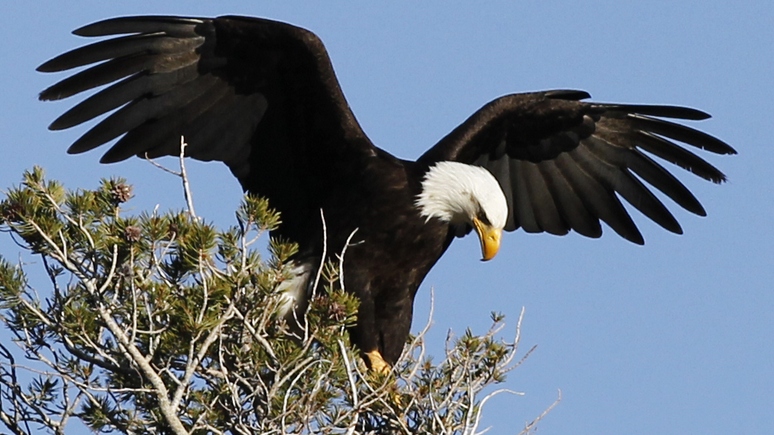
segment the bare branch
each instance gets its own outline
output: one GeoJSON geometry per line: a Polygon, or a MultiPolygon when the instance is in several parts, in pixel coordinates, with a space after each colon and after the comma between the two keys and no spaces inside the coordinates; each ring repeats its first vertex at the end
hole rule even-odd
{"type": "Polygon", "coordinates": [[[194,218],[196,218],[192,195],[190,189],[190,185],[185,164],[185,148],[189,145],[185,142],[185,138],[181,135],[180,140],[180,147],[179,160],[180,172],[169,169],[153,160],[146,152],[144,156],[145,160],[157,168],[163,171],[179,177],[181,177],[183,186],[184,195],[189,215],[194,218]]]}
{"type": "Polygon", "coordinates": [[[558,391],[557,399],[537,417],[529,423],[525,425],[524,429],[518,435],[526,435],[535,429],[536,425],[540,421],[546,416],[561,402],[562,396],[561,390],[558,391]]]}
{"type": "Polygon", "coordinates": [[[180,142],[180,152],[179,157],[180,171],[180,175],[182,179],[183,186],[185,199],[188,207],[188,211],[191,217],[196,218],[196,215],[193,203],[193,198],[190,190],[190,186],[185,164],[185,149],[188,145],[185,141],[184,137],[181,135],[180,142]]]}

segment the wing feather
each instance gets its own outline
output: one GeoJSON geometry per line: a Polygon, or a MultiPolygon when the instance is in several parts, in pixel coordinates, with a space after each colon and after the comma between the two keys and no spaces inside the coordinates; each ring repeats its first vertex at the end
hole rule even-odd
{"type": "Polygon", "coordinates": [[[556,206],[554,198],[537,164],[530,162],[523,162],[522,166],[524,173],[532,209],[534,210],[536,221],[540,230],[557,235],[563,235],[567,233],[567,225],[563,220],[556,206]]]}
{"type": "Polygon", "coordinates": [[[73,31],[74,35],[89,37],[108,36],[120,34],[141,33],[149,33],[162,32],[171,36],[178,37],[196,37],[201,35],[196,31],[200,25],[210,20],[207,19],[166,16],[130,16],[108,19],[86,25],[73,31]]]}
{"type": "Polygon", "coordinates": [[[514,212],[515,208],[514,199],[511,170],[511,163],[509,159],[501,157],[490,161],[488,153],[481,158],[477,164],[488,168],[493,173],[499,184],[505,196],[508,205],[509,213],[505,228],[511,231],[515,229],[515,223],[514,212]]]}
{"type": "MultiPolygon", "coordinates": [[[[137,99],[110,115],[82,136],[68,149],[68,153],[81,153],[97,147],[147,122],[161,118],[177,108],[194,102],[201,97],[207,97],[218,92],[219,81],[215,76],[205,75],[175,88],[174,92],[168,92],[157,97],[137,99]]],[[[136,154],[131,152],[127,157],[136,154]]]]}
{"type": "Polygon", "coordinates": [[[654,155],[695,174],[700,177],[715,183],[720,183],[726,180],[725,175],[714,166],[695,154],[681,147],[677,146],[672,142],[656,135],[650,132],[640,131],[637,140],[637,145],[644,150],[654,155]]]}
{"type": "MultiPolygon", "coordinates": [[[[100,162],[109,163],[120,161],[132,156],[147,156],[151,158],[172,154],[176,151],[179,153],[179,142],[182,135],[188,141],[194,141],[206,143],[206,139],[190,132],[192,126],[203,126],[212,122],[203,114],[208,114],[216,119],[225,115],[221,113],[210,114],[210,109],[214,106],[219,106],[228,92],[228,88],[217,86],[211,86],[196,96],[188,95],[192,99],[189,104],[176,106],[165,112],[158,113],[155,121],[141,120],[141,124],[132,129],[109,149],[102,158],[100,162]]],[[[191,147],[194,149],[207,147],[191,147]]]]}
{"type": "Polygon", "coordinates": [[[532,233],[537,233],[542,231],[537,221],[530,197],[531,193],[529,189],[526,172],[524,168],[527,162],[519,160],[510,160],[510,169],[514,206],[513,212],[515,221],[527,232],[532,233]]]}
{"type": "MultiPolygon", "coordinates": [[[[573,165],[577,166],[584,175],[574,181],[583,191],[582,198],[587,201],[587,205],[600,219],[606,223],[617,233],[626,239],[637,244],[644,244],[644,239],[636,226],[616,195],[611,183],[604,178],[603,168],[590,159],[585,148],[580,147],[566,153],[573,165]]],[[[568,169],[568,161],[564,169],[568,169]]]]}
{"type": "Polygon", "coordinates": [[[157,59],[156,55],[138,55],[128,57],[116,58],[77,73],[70,77],[61,81],[41,92],[40,99],[44,101],[64,99],[85,91],[122,79],[127,76],[152,68],[157,59]]]}
{"type": "Polygon", "coordinates": [[[46,62],[36,69],[40,72],[60,72],[107,60],[134,56],[139,53],[154,54],[167,54],[193,51],[205,41],[203,37],[172,38],[167,34],[157,31],[156,32],[127,36],[98,42],[69,51],[46,62]]]}
{"type": "MultiPolygon", "coordinates": [[[[707,213],[700,203],[692,193],[675,177],[660,165],[641,152],[639,148],[648,149],[642,145],[644,132],[635,132],[628,137],[621,137],[608,131],[598,131],[595,135],[608,143],[624,143],[629,140],[638,146],[634,148],[626,148],[618,146],[607,147],[606,154],[609,160],[622,168],[626,168],[663,193],[683,208],[695,214],[703,216],[707,213]]],[[[675,150],[685,151],[680,147],[668,141],[654,136],[653,139],[668,150],[677,151],[675,150]]],[[[682,162],[686,160],[686,156],[669,160],[676,162],[682,162]]],[[[719,172],[714,167],[710,170],[706,170],[702,173],[707,174],[719,172]]],[[[698,167],[695,163],[686,168],[698,167]]]]}
{"type": "Polygon", "coordinates": [[[704,150],[719,154],[734,154],[735,152],[732,148],[722,141],[712,136],[698,130],[693,129],[686,126],[659,119],[655,119],[650,117],[634,113],[628,113],[627,118],[629,128],[653,134],[661,135],[704,150]]]}
{"type": "Polygon", "coordinates": [[[50,125],[50,130],[64,130],[83,123],[115,109],[133,100],[145,97],[150,97],[163,94],[178,86],[185,84],[199,77],[196,65],[192,64],[178,69],[172,72],[163,74],[156,74],[138,73],[107,88],[91,96],[63,114],[50,125]]]}
{"type": "Polygon", "coordinates": [[[585,140],[583,145],[578,148],[578,155],[583,157],[587,168],[592,168],[595,177],[605,182],[607,186],[644,214],[667,230],[681,235],[682,230],[679,224],[673,216],[659,200],[638,180],[626,169],[625,162],[617,161],[616,156],[616,146],[597,137],[592,137],[585,140]]]}
{"type": "Polygon", "coordinates": [[[601,234],[601,227],[599,223],[599,219],[589,212],[580,198],[573,185],[569,180],[569,177],[560,170],[555,160],[548,160],[539,163],[538,166],[553,197],[558,210],[568,227],[583,235],[590,237],[599,237],[601,234]]]}

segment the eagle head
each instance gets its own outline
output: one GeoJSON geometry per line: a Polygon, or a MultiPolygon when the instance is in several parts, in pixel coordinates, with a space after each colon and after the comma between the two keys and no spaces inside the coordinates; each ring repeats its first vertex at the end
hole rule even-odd
{"type": "Polygon", "coordinates": [[[504,194],[496,178],[486,168],[450,161],[442,161],[429,168],[422,183],[422,190],[416,201],[416,205],[420,210],[420,214],[428,220],[436,218],[460,229],[471,227],[476,230],[481,244],[483,262],[492,259],[499,250],[501,236],[508,217],[508,205],[504,194]]]}

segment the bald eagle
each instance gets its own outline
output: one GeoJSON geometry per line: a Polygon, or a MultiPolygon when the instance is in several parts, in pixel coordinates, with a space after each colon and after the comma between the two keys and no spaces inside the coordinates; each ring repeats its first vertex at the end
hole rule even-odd
{"type": "Polygon", "coordinates": [[[187,140],[186,155],[199,160],[225,162],[247,193],[265,197],[281,214],[282,226],[271,235],[299,243],[293,262],[294,278],[283,284],[292,310],[305,305],[319,263],[347,248],[344,263],[346,290],[360,298],[357,324],[349,331],[371,369],[386,370],[399,358],[410,329],[414,296],[422,280],[454,239],[474,230],[480,241],[483,260],[491,259],[498,251],[503,230],[563,235],[572,230],[587,237],[601,237],[601,220],[626,240],[642,245],[644,239],[620,201],[619,196],[668,231],[682,233],[679,223],[644,183],[648,183],[688,211],[705,216],[705,210],[692,193],[652,157],[665,160],[716,184],[726,180],[722,172],[675,142],[720,154],[735,154],[734,149],[715,137],[664,119],[703,120],[709,114],[686,107],[583,102],[590,94],[575,90],[557,90],[507,95],[490,101],[415,161],[402,160],[375,146],[363,132],[344,97],[323,44],[314,33],[282,22],[248,17],[191,18],[160,16],[110,18],[73,31],[77,36],[96,37],[119,35],[67,52],[39,66],[38,72],[55,72],[89,66],[41,92],[40,100],[58,100],[108,84],[51,123],[50,130],[66,129],[110,113],[69,147],[68,153],[82,153],[120,137],[101,158],[102,163],[119,162],[132,156],[153,157],[178,154],[181,135],[187,140]],[[323,246],[321,209],[327,226],[327,246],[323,246]]]}

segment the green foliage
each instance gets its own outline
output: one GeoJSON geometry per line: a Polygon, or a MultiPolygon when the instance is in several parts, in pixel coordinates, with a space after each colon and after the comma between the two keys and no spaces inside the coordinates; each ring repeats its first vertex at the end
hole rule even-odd
{"type": "MultiPolygon", "coordinates": [[[[13,264],[0,256],[0,317],[25,360],[43,365],[26,387],[17,374],[20,367],[7,343],[0,343],[0,420],[13,433],[28,434],[32,424],[60,434],[71,419],[78,419],[95,433],[345,433],[468,433],[476,429],[481,401],[475,396],[488,385],[504,381],[518,343],[505,343],[495,338],[497,327],[480,337],[468,332],[448,346],[446,360],[435,366],[424,354],[422,336],[416,338],[392,375],[367,374],[345,331],[356,320],[357,299],[340,289],[335,264],[324,265],[320,288],[303,316],[302,327],[291,327],[276,315],[281,300],[276,288],[288,277],[289,261],[297,246],[271,239],[265,261],[255,243],[282,222],[265,200],[246,196],[236,215],[237,225],[222,231],[185,212],[124,216],[120,206],[131,198],[131,187],[122,179],[103,180],[97,190],[66,191],[58,182],[46,181],[40,168],[25,172],[21,186],[11,189],[0,205],[0,228],[26,252],[37,257],[51,287],[38,291],[29,284],[24,265],[13,264]]],[[[492,318],[500,326],[502,316],[492,318]]]]}

